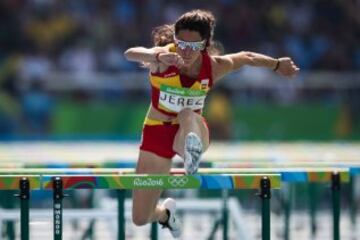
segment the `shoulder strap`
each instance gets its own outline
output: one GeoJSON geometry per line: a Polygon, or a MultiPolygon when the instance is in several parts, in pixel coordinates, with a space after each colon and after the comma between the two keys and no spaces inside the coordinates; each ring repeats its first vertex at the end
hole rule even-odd
{"type": "Polygon", "coordinates": [[[209,79],[209,87],[212,87],[213,84],[212,73],[211,59],[207,52],[208,51],[203,51],[202,54],[202,65],[200,75],[199,77],[202,79],[207,78],[209,79]]]}

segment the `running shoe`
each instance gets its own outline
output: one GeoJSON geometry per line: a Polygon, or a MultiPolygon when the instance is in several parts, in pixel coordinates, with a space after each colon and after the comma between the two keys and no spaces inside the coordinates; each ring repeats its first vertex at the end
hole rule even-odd
{"type": "Polygon", "coordinates": [[[176,208],[176,204],[175,200],[171,198],[168,198],[164,200],[164,202],[160,205],[166,209],[168,216],[168,218],[166,222],[164,223],[159,222],[162,226],[164,228],[168,228],[171,234],[174,238],[179,238],[181,234],[181,225],[179,220],[176,216],[175,214],[176,208]]]}

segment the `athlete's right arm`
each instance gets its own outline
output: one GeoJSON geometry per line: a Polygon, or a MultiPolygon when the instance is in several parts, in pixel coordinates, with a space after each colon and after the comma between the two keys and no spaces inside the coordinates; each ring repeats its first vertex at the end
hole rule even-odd
{"type": "Polygon", "coordinates": [[[167,68],[169,66],[173,65],[177,67],[182,67],[180,66],[184,64],[183,58],[182,60],[181,56],[174,52],[170,52],[169,48],[170,47],[167,46],[163,47],[157,47],[149,48],[139,47],[135,47],[131,48],[126,51],[125,51],[124,55],[128,60],[142,63],[154,65],[159,66],[163,65],[167,68]]]}
{"type": "Polygon", "coordinates": [[[158,53],[165,52],[169,51],[166,48],[162,47],[144,48],[146,47],[133,47],[125,51],[124,56],[125,56],[127,60],[132,61],[143,63],[154,63],[158,62],[158,53]]]}

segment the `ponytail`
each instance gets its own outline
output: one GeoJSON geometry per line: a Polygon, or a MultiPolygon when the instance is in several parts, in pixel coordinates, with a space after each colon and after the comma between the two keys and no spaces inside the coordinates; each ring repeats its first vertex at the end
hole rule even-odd
{"type": "Polygon", "coordinates": [[[165,24],[157,27],[153,30],[151,35],[152,35],[153,44],[156,46],[162,47],[174,42],[174,25],[165,24]]]}

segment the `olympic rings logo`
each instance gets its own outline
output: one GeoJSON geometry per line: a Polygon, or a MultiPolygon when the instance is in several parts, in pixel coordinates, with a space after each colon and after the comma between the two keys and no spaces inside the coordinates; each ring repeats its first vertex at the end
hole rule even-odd
{"type": "Polygon", "coordinates": [[[168,182],[171,186],[176,187],[183,187],[187,184],[188,180],[188,178],[187,177],[179,176],[175,176],[173,177],[169,177],[168,182]]]}

